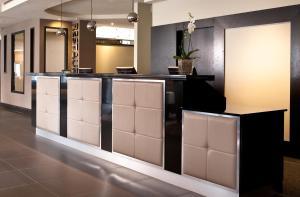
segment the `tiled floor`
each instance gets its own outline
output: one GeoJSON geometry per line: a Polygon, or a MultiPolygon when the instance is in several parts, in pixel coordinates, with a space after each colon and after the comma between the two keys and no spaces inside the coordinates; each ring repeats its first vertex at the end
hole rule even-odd
{"type": "Polygon", "coordinates": [[[72,196],[92,197],[96,196],[119,197],[145,197],[165,196],[192,197],[201,196],[196,194],[179,188],[133,171],[97,158],[75,151],[67,147],[34,135],[34,128],[31,127],[30,116],[24,114],[13,112],[0,106],[0,197],[29,197],[72,196]]]}
{"type": "MultiPolygon", "coordinates": [[[[34,135],[34,128],[31,127],[30,116],[16,112],[0,107],[0,197],[36,197],[70,196],[95,197],[99,196],[112,197],[148,197],[165,196],[192,197],[201,196],[179,188],[114,164],[105,161],[73,150],[67,147],[34,135]]],[[[300,197],[300,161],[295,159],[285,158],[285,167],[284,194],[280,195],[271,194],[270,196],[279,196],[300,197]]]]}

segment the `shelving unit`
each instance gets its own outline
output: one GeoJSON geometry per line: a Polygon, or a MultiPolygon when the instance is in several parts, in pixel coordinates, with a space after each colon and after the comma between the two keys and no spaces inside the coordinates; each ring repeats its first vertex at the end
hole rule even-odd
{"type": "Polygon", "coordinates": [[[76,22],[72,24],[72,67],[74,68],[72,68],[74,72],[78,72],[79,66],[79,24],[80,23],[76,22]]]}

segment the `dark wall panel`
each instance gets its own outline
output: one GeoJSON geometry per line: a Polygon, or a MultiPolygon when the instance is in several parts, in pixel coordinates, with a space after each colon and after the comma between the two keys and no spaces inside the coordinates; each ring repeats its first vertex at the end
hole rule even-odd
{"type": "Polygon", "coordinates": [[[154,28],[152,28],[151,50],[151,73],[156,74],[168,74],[168,67],[171,66],[175,66],[176,62],[173,56],[176,55],[176,48],[177,44],[176,39],[176,34],[177,30],[176,25],[165,25],[167,26],[162,26],[154,28]]]}
{"type": "MultiPolygon", "coordinates": [[[[290,124],[291,142],[287,143],[292,147],[286,149],[294,151],[296,155],[300,158],[300,124],[298,120],[300,116],[300,32],[300,5],[291,6],[271,9],[246,13],[239,14],[206,19],[196,21],[197,29],[193,35],[193,48],[200,48],[200,59],[196,61],[195,65],[200,74],[211,74],[215,75],[215,80],[212,84],[220,93],[224,94],[224,85],[225,52],[225,30],[228,28],[234,28],[247,26],[268,24],[284,22],[291,22],[292,33],[291,50],[291,105],[290,124]]],[[[167,66],[174,66],[176,62],[172,58],[175,53],[179,43],[175,33],[187,27],[187,22],[154,27],[152,29],[152,55],[151,60],[152,72],[154,73],[167,74],[167,66]]]]}

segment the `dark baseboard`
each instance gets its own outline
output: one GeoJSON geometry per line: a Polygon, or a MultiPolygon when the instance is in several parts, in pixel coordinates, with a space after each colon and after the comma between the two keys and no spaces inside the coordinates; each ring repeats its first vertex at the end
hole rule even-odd
{"type": "Polygon", "coordinates": [[[297,145],[287,141],[284,141],[284,156],[300,159],[300,145],[297,145]]]}
{"type": "Polygon", "coordinates": [[[0,103],[0,107],[2,107],[14,112],[21,113],[29,115],[31,115],[31,109],[29,109],[21,107],[8,104],[4,103],[0,103]]]}

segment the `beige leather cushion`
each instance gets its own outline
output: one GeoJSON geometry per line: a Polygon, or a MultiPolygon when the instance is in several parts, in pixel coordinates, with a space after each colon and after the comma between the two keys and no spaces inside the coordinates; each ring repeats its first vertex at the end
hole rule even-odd
{"type": "Polygon", "coordinates": [[[71,119],[81,121],[83,120],[82,114],[83,106],[83,102],[82,100],[78,100],[68,99],[68,107],[67,109],[68,119],[71,119]]]}
{"type": "Polygon", "coordinates": [[[203,179],[206,179],[206,174],[207,156],[207,149],[205,148],[199,148],[194,146],[184,145],[183,158],[183,173],[188,175],[203,179]]]}
{"type": "Polygon", "coordinates": [[[36,107],[38,108],[36,108],[38,111],[45,112],[47,111],[47,97],[46,95],[42,93],[38,93],[36,96],[36,107]]]}
{"type": "Polygon", "coordinates": [[[81,140],[82,127],[82,123],[81,121],[71,120],[73,119],[68,119],[68,126],[67,131],[68,129],[67,134],[68,138],[79,140],[81,140]]]}
{"type": "Polygon", "coordinates": [[[47,112],[52,114],[56,114],[56,115],[60,114],[60,110],[59,106],[60,108],[59,98],[58,96],[48,95],[47,97],[46,95],[47,108],[47,112]]]}
{"type": "Polygon", "coordinates": [[[152,83],[148,82],[146,83],[140,82],[136,82],[135,85],[135,100],[136,106],[140,107],[153,108],[158,109],[162,109],[163,107],[163,83],[152,83]]]}
{"type": "Polygon", "coordinates": [[[37,110],[42,112],[54,114],[58,115],[60,110],[59,108],[60,106],[59,101],[59,97],[57,96],[47,95],[41,94],[37,94],[37,110]]]}
{"type": "Polygon", "coordinates": [[[98,80],[82,80],[82,89],[83,99],[87,101],[89,101],[100,102],[101,94],[101,82],[98,80]]]}
{"type": "Polygon", "coordinates": [[[128,105],[132,106],[135,104],[134,101],[134,82],[116,81],[114,79],[113,84],[112,90],[113,98],[113,104],[124,105],[128,105]]]}
{"type": "Polygon", "coordinates": [[[134,132],[134,107],[130,106],[127,106],[113,105],[113,115],[112,128],[115,129],[122,130],[120,131],[134,132]]]}
{"type": "Polygon", "coordinates": [[[237,140],[237,122],[236,120],[231,118],[213,117],[209,117],[208,120],[208,145],[209,149],[211,149],[223,152],[234,154],[236,154],[237,140]]]}
{"type": "Polygon", "coordinates": [[[59,124],[59,117],[60,116],[38,111],[37,112],[37,126],[38,128],[47,129],[45,130],[50,131],[58,134],[59,132],[60,125],[59,124]]]}
{"type": "Polygon", "coordinates": [[[48,78],[47,81],[47,92],[49,95],[53,95],[57,96],[60,95],[60,79],[54,78],[48,78]]]}
{"type": "Polygon", "coordinates": [[[118,152],[129,156],[134,157],[134,134],[132,133],[125,132],[114,129],[113,132],[113,150],[114,152],[118,152]]]}
{"type": "Polygon", "coordinates": [[[208,151],[207,166],[207,180],[221,185],[235,189],[236,187],[236,156],[234,155],[220,152],[211,150],[208,151]]]}
{"type": "Polygon", "coordinates": [[[91,144],[97,146],[101,145],[100,144],[100,127],[95,125],[85,123],[85,122],[68,119],[68,138],[69,138],[81,141],[85,143],[91,144]]]}
{"type": "Polygon", "coordinates": [[[60,80],[57,78],[39,77],[37,79],[37,93],[49,95],[59,96],[60,94],[60,80]]]}
{"type": "Polygon", "coordinates": [[[97,146],[101,145],[100,144],[100,131],[99,126],[91,124],[88,124],[84,122],[82,124],[82,128],[81,139],[83,142],[87,143],[97,146]]]}
{"type": "Polygon", "coordinates": [[[90,124],[94,124],[96,126],[100,124],[100,106],[99,102],[95,102],[85,101],[83,102],[82,115],[83,121],[90,124]]]}
{"type": "Polygon", "coordinates": [[[135,114],[135,131],[136,133],[152,137],[157,138],[162,138],[163,125],[162,110],[160,110],[145,108],[136,107],[135,114]]]}
{"type": "Polygon", "coordinates": [[[136,134],[135,137],[135,157],[144,161],[161,166],[162,166],[162,141],[161,139],[157,139],[136,134]]]}
{"type": "Polygon", "coordinates": [[[207,148],[208,144],[207,135],[208,135],[207,130],[208,125],[207,120],[207,116],[202,115],[189,112],[184,112],[184,117],[183,136],[184,144],[187,144],[199,147],[202,147],[207,148]]]}
{"type": "Polygon", "coordinates": [[[83,100],[82,89],[82,84],[81,80],[69,79],[67,82],[67,93],[68,99],[72,99],[83,100]]]}
{"type": "Polygon", "coordinates": [[[42,77],[38,77],[37,80],[37,85],[36,90],[37,94],[44,94],[48,91],[46,89],[47,87],[47,79],[42,77]]]}

